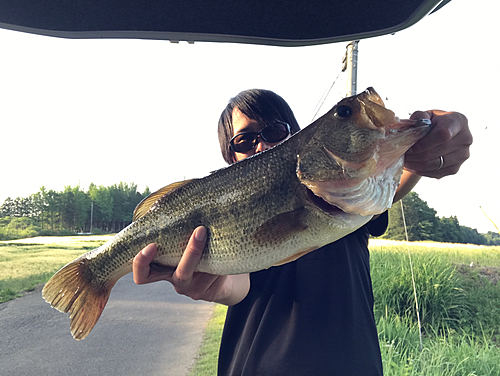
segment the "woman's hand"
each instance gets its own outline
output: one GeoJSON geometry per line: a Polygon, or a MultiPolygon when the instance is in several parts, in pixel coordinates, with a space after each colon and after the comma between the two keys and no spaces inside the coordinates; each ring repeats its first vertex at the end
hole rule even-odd
{"type": "Polygon", "coordinates": [[[203,300],[216,302],[227,305],[233,305],[238,303],[246,297],[250,286],[249,274],[226,276],[213,275],[208,273],[194,272],[201,258],[206,241],[207,232],[205,227],[199,227],[194,230],[182,257],[176,269],[172,272],[164,272],[152,269],[150,265],[156,254],[157,249],[155,244],[150,244],[137,254],[133,261],[133,270],[134,280],[136,284],[144,284],[164,280],[169,281],[174,287],[177,293],[187,296],[195,300],[203,300]]]}
{"type": "Polygon", "coordinates": [[[439,179],[445,176],[457,173],[461,165],[469,158],[470,154],[469,149],[473,139],[468,126],[468,119],[463,115],[456,112],[446,112],[438,110],[433,110],[425,112],[418,111],[411,115],[411,119],[430,119],[433,126],[429,133],[405,153],[405,169],[412,173],[422,176],[437,178],[439,179]]]}

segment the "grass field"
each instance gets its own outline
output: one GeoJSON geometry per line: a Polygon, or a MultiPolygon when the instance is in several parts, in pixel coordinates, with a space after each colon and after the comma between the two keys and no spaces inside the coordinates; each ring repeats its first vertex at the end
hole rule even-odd
{"type": "MultiPolygon", "coordinates": [[[[475,246],[440,243],[409,243],[372,239],[370,243],[371,255],[371,269],[375,300],[374,310],[378,328],[385,375],[469,376],[500,375],[500,247],[475,246]],[[420,350],[419,332],[416,317],[408,250],[410,250],[413,263],[420,313],[422,319],[423,351],[420,350]]],[[[59,268],[80,255],[104,243],[111,236],[82,236],[76,237],[53,238],[49,237],[0,242],[0,302],[14,298],[38,284],[46,282],[59,268]]],[[[205,332],[204,342],[190,376],[216,375],[217,355],[226,309],[222,306],[217,306],[205,332]]]]}
{"type": "Polygon", "coordinates": [[[374,239],[370,241],[372,278],[375,300],[375,316],[377,321],[385,375],[500,375],[500,286],[499,282],[500,260],[500,247],[493,247],[440,243],[410,243],[385,241],[374,239]],[[418,329],[408,250],[411,254],[423,333],[423,350],[420,351],[418,329]]]}
{"type": "Polygon", "coordinates": [[[102,244],[109,239],[110,235],[103,236],[83,236],[61,237],[42,237],[0,242],[0,303],[18,297],[23,292],[31,289],[38,284],[44,283],[60,268],[70,261],[102,244]]]}

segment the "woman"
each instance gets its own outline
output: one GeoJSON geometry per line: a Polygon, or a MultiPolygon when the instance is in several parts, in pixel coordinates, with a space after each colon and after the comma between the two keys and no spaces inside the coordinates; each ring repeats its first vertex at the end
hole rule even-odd
{"type": "MultiPolygon", "coordinates": [[[[178,267],[172,276],[150,271],[149,264],[155,255],[156,247],[150,244],[134,258],[134,280],[139,284],[162,280],[170,280],[177,292],[194,298],[217,302],[229,306],[220,349],[218,373],[225,375],[383,375],[378,338],[373,315],[373,296],[369,268],[368,239],[370,235],[381,235],[387,227],[387,212],[353,233],[290,263],[254,273],[232,276],[217,276],[194,272],[205,244],[206,230],[202,226],[195,230],[178,267]]],[[[247,90],[232,98],[220,117],[218,131],[222,155],[229,164],[233,163],[268,149],[285,140],[300,129],[289,105],[278,94],[265,90],[247,90]]],[[[434,126],[433,130],[407,153],[404,173],[395,200],[400,199],[409,192],[422,176],[441,177],[457,172],[460,166],[469,156],[469,146],[472,140],[465,117],[461,114],[431,111],[415,113],[412,118],[430,118],[434,126]]]]}

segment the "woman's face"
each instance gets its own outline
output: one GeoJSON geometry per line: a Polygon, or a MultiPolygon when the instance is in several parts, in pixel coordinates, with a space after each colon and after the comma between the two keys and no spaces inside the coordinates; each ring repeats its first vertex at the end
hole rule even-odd
{"type": "MultiPolygon", "coordinates": [[[[255,120],[251,119],[244,114],[237,108],[235,107],[232,113],[233,137],[238,134],[244,132],[258,132],[264,128],[263,124],[255,120]]],[[[244,153],[234,152],[234,162],[239,161],[266,150],[284,141],[284,140],[274,143],[268,143],[263,140],[260,136],[257,141],[257,145],[249,151],[244,153]]],[[[291,136],[289,135],[285,140],[291,136]]]]}

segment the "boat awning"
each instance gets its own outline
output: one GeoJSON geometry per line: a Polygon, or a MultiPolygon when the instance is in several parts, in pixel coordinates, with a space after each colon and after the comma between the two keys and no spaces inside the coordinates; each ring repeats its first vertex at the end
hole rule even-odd
{"type": "Polygon", "coordinates": [[[161,39],[173,41],[201,41],[247,43],[284,46],[298,46],[329,43],[360,39],[397,32],[414,24],[430,13],[441,7],[451,0],[217,0],[4,0],[0,0],[0,28],[65,38],[132,38],[161,39]]]}

